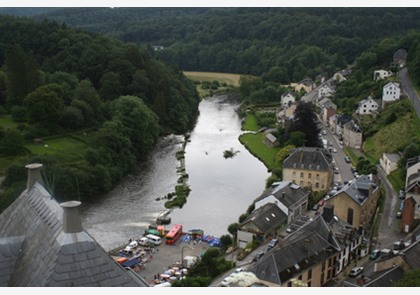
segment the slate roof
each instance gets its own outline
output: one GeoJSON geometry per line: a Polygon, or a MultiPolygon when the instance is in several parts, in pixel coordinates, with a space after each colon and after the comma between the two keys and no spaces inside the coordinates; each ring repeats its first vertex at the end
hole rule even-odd
{"type": "Polygon", "coordinates": [[[290,155],[284,160],[283,164],[283,168],[290,169],[316,170],[321,171],[327,171],[331,169],[332,157],[326,150],[322,148],[306,147],[296,149],[292,150],[290,155]]]}
{"type": "Polygon", "coordinates": [[[0,216],[0,286],[7,287],[69,287],[73,286],[86,287],[90,286],[101,287],[131,287],[148,286],[146,282],[139,277],[135,277],[112,259],[104,249],[85,231],[70,233],[63,231],[63,209],[51,196],[40,183],[36,182],[29,190],[25,190],[0,216]]]}
{"type": "Polygon", "coordinates": [[[369,195],[369,191],[370,189],[374,190],[378,188],[378,185],[374,183],[368,175],[361,175],[361,176],[352,182],[347,184],[339,191],[333,196],[331,197],[334,197],[338,195],[342,192],[344,192],[350,197],[358,204],[361,205],[368,199],[369,195]]]}
{"type": "Polygon", "coordinates": [[[407,51],[404,49],[399,49],[394,53],[393,58],[394,59],[405,60],[407,56],[407,51]]]}
{"type": "Polygon", "coordinates": [[[353,120],[347,122],[342,126],[345,128],[354,132],[358,133],[362,133],[362,129],[356,124],[355,124],[353,120]]]}
{"type": "Polygon", "coordinates": [[[420,162],[420,156],[418,156],[411,158],[407,159],[406,165],[406,169],[407,169],[412,166],[419,162],[420,162]]]}
{"type": "Polygon", "coordinates": [[[288,208],[290,208],[297,203],[299,203],[307,197],[309,193],[305,190],[299,186],[290,181],[282,181],[273,183],[271,187],[264,191],[255,201],[256,202],[262,200],[271,195],[281,202],[282,204],[288,208]]]}
{"type": "Polygon", "coordinates": [[[274,251],[270,252],[248,269],[248,271],[253,272],[259,279],[280,285],[302,272],[302,270],[317,264],[322,261],[328,256],[341,250],[338,242],[331,233],[326,223],[320,215],[310,222],[286,237],[282,243],[283,245],[278,246],[274,251]]]}
{"type": "Polygon", "coordinates": [[[401,251],[403,255],[401,255],[403,259],[410,268],[412,270],[419,270],[420,268],[420,239],[416,241],[412,242],[409,246],[401,251]]]}
{"type": "Polygon", "coordinates": [[[276,205],[272,203],[268,203],[254,211],[250,216],[243,221],[240,227],[244,225],[252,222],[260,231],[264,233],[268,233],[283,223],[287,222],[287,215],[276,205]]]}

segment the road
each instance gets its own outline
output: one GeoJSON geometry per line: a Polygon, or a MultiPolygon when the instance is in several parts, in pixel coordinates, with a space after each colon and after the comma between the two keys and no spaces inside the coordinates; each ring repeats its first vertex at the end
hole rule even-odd
{"type": "Polygon", "coordinates": [[[412,84],[408,76],[407,68],[405,67],[401,69],[400,69],[398,73],[398,76],[400,80],[402,88],[402,93],[405,93],[408,97],[412,103],[413,106],[418,117],[419,119],[420,117],[420,99],[412,85],[412,84]]]}

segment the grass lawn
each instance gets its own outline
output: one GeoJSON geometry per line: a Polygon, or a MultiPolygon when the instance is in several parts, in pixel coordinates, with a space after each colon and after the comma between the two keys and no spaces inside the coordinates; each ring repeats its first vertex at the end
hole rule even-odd
{"type": "Polygon", "coordinates": [[[247,113],[246,116],[245,120],[242,126],[242,130],[247,131],[258,131],[259,129],[255,115],[251,113],[247,113]]]}
{"type": "Polygon", "coordinates": [[[264,141],[265,134],[261,133],[255,134],[248,133],[240,136],[239,139],[241,143],[245,145],[246,148],[255,156],[261,160],[270,171],[275,168],[277,168],[280,166],[276,163],[275,159],[280,148],[272,148],[265,144],[264,141]]]}
{"type": "Polygon", "coordinates": [[[32,154],[37,155],[43,155],[47,154],[56,156],[58,158],[63,160],[67,163],[69,163],[80,160],[82,157],[82,152],[86,149],[86,145],[82,142],[72,137],[65,136],[57,138],[44,140],[44,144],[40,144],[30,143],[25,146],[32,154]]]}
{"type": "Polygon", "coordinates": [[[12,129],[17,127],[18,125],[18,123],[14,122],[10,115],[1,115],[0,118],[0,126],[1,126],[5,129],[12,129]]]}

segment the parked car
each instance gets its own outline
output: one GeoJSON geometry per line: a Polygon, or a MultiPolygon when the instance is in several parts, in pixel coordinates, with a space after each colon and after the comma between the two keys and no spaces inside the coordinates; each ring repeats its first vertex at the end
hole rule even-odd
{"type": "Polygon", "coordinates": [[[406,197],[405,192],[404,190],[400,190],[399,193],[399,198],[401,199],[405,199],[405,195],[406,197]]]}
{"type": "Polygon", "coordinates": [[[347,156],[345,156],[345,162],[347,163],[351,163],[351,159],[347,156]]]}
{"type": "Polygon", "coordinates": [[[322,130],[322,134],[324,135],[328,135],[327,134],[326,130],[322,130]]]}
{"type": "Polygon", "coordinates": [[[234,273],[239,273],[244,271],[245,269],[242,267],[235,269],[234,273]]]}
{"type": "Polygon", "coordinates": [[[278,244],[278,240],[277,239],[273,239],[269,242],[268,246],[268,250],[273,248],[278,244]]]}
{"type": "Polygon", "coordinates": [[[335,148],[332,149],[333,153],[337,153],[337,149],[335,148]]]}
{"type": "Polygon", "coordinates": [[[252,261],[254,261],[254,262],[260,259],[264,254],[264,252],[258,252],[254,257],[252,261]]]}
{"type": "Polygon", "coordinates": [[[360,267],[356,267],[351,270],[349,274],[350,277],[356,277],[362,273],[364,269],[364,267],[358,266],[360,267]]]}
{"type": "Polygon", "coordinates": [[[402,217],[402,212],[400,211],[399,210],[396,214],[396,218],[399,219],[403,218],[402,217]]]}
{"type": "Polygon", "coordinates": [[[379,258],[380,254],[380,250],[378,249],[376,249],[372,251],[369,258],[371,259],[369,260],[377,260],[375,259],[379,258]]]}

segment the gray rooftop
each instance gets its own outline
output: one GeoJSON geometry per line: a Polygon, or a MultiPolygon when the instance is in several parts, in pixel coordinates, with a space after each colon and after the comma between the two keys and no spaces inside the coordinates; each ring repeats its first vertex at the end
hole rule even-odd
{"type": "Polygon", "coordinates": [[[320,171],[327,171],[331,169],[332,162],[332,158],[331,154],[327,152],[324,148],[303,147],[292,150],[290,155],[284,160],[283,164],[283,168],[290,169],[296,169],[320,171]]]}
{"type": "Polygon", "coordinates": [[[247,223],[252,222],[261,232],[265,233],[269,232],[280,225],[287,222],[287,215],[276,205],[272,203],[268,203],[254,211],[249,217],[242,222],[241,226],[247,223]]]}
{"type": "Polygon", "coordinates": [[[270,252],[253,265],[248,271],[253,272],[259,279],[280,285],[300,273],[305,269],[309,268],[323,260],[330,255],[341,250],[338,242],[321,216],[318,216],[305,226],[287,236],[282,243],[274,251],[270,252]]]}
{"type": "Polygon", "coordinates": [[[290,208],[297,203],[299,203],[303,200],[308,197],[308,192],[299,186],[290,181],[282,181],[273,183],[271,187],[264,191],[255,201],[256,202],[262,200],[271,195],[277,199],[284,205],[288,208],[290,208]]]}
{"type": "Polygon", "coordinates": [[[361,175],[360,177],[347,184],[339,191],[333,196],[332,197],[336,196],[342,192],[344,192],[354,200],[357,204],[362,205],[368,198],[370,194],[369,192],[379,188],[377,184],[374,183],[368,175],[361,175]]]}
{"type": "Polygon", "coordinates": [[[39,182],[35,181],[33,185],[24,191],[0,216],[0,255],[1,259],[0,268],[0,286],[7,287],[45,287],[49,286],[58,287],[69,287],[73,286],[86,287],[90,286],[101,287],[125,286],[129,287],[148,286],[146,282],[135,278],[110,257],[106,251],[86,232],[82,230],[77,232],[66,231],[63,225],[63,209],[39,182]]]}

